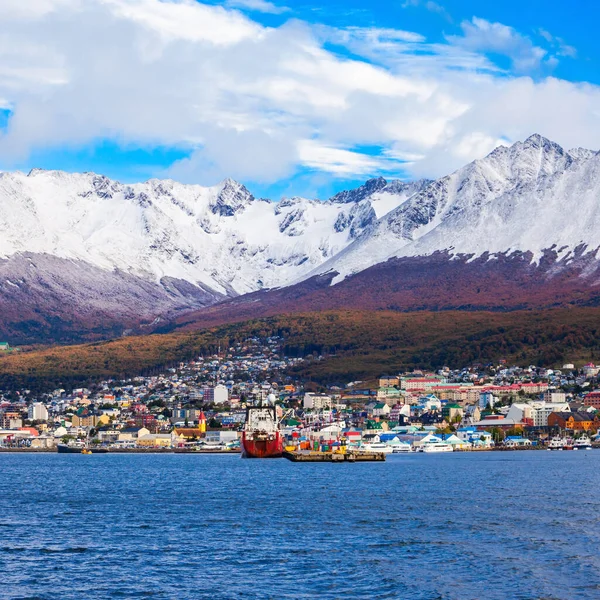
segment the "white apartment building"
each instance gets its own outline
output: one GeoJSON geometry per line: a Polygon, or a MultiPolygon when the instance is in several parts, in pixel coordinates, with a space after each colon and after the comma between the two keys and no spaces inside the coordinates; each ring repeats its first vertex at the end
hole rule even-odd
{"type": "Polygon", "coordinates": [[[551,403],[565,403],[567,400],[566,393],[562,392],[550,391],[544,392],[543,401],[551,403]]]}
{"type": "Polygon", "coordinates": [[[525,419],[533,419],[533,408],[530,404],[524,403],[513,403],[507,413],[506,416],[507,419],[514,419],[515,422],[521,422],[525,419]]]}
{"type": "Polygon", "coordinates": [[[204,402],[208,403],[223,404],[228,402],[229,398],[229,391],[227,387],[221,384],[214,387],[207,387],[202,390],[203,394],[204,402]]]}
{"type": "Polygon", "coordinates": [[[49,416],[48,411],[45,405],[39,402],[34,402],[29,406],[28,411],[28,419],[38,421],[47,421],[49,416]]]}
{"type": "Polygon", "coordinates": [[[539,401],[535,402],[531,402],[530,404],[532,411],[533,426],[538,427],[548,427],[548,417],[553,412],[570,412],[570,405],[566,402],[554,402],[539,401]]]}
{"type": "Polygon", "coordinates": [[[311,392],[306,392],[304,396],[303,405],[304,409],[320,410],[325,409],[330,409],[333,405],[333,401],[331,397],[326,395],[321,395],[315,394],[311,392]]]}

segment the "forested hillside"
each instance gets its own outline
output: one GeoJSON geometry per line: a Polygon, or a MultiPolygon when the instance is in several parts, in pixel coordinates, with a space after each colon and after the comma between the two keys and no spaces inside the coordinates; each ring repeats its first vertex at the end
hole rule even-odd
{"type": "Polygon", "coordinates": [[[67,387],[109,377],[122,377],[159,371],[178,362],[201,354],[208,355],[251,336],[282,335],[285,340],[285,350],[288,355],[307,357],[307,362],[293,374],[321,382],[340,382],[375,377],[382,373],[414,368],[459,367],[478,362],[485,363],[503,358],[520,364],[559,365],[564,361],[577,362],[600,359],[600,308],[578,308],[504,313],[436,312],[402,313],[383,311],[350,311],[311,313],[267,318],[195,332],[123,338],[115,341],[46,349],[0,357],[0,388],[25,386],[34,390],[60,385],[67,387]]]}

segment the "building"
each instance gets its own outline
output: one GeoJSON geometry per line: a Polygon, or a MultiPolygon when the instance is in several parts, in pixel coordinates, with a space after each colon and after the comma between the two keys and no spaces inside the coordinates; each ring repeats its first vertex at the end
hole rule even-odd
{"type": "Polygon", "coordinates": [[[228,402],[229,398],[229,391],[226,386],[220,384],[213,387],[207,387],[202,390],[203,396],[203,401],[206,403],[223,404],[228,402]]]}
{"type": "Polygon", "coordinates": [[[503,445],[508,448],[515,448],[528,447],[532,445],[532,441],[521,436],[507,436],[504,441],[503,445]]]}
{"type": "Polygon", "coordinates": [[[21,413],[17,410],[9,409],[0,412],[0,428],[13,429],[17,428],[22,426],[22,422],[21,413]]]}
{"type": "Polygon", "coordinates": [[[520,390],[527,394],[536,394],[544,392],[547,392],[548,388],[548,383],[544,382],[533,382],[531,383],[524,383],[520,384],[520,390]]]}
{"type": "Polygon", "coordinates": [[[373,407],[372,412],[373,417],[386,417],[390,414],[391,410],[390,406],[388,404],[381,402],[383,403],[378,403],[373,407]]]}
{"type": "Polygon", "coordinates": [[[400,380],[398,376],[390,376],[384,375],[379,378],[379,388],[385,388],[397,386],[400,384],[400,380]]]}
{"type": "Polygon", "coordinates": [[[34,421],[48,421],[48,411],[45,405],[39,402],[34,402],[29,406],[28,411],[28,419],[34,421]]]}
{"type": "Polygon", "coordinates": [[[523,423],[514,419],[510,419],[497,415],[490,415],[480,421],[474,423],[471,425],[479,430],[485,430],[493,428],[508,429],[517,427],[522,429],[523,423]]]}
{"type": "Polygon", "coordinates": [[[584,396],[583,401],[585,405],[598,409],[600,409],[600,391],[593,391],[584,396]]]}
{"type": "Polygon", "coordinates": [[[380,387],[377,391],[377,399],[381,401],[385,402],[391,406],[397,403],[398,399],[402,396],[400,390],[394,387],[380,387]]]}
{"type": "Polygon", "coordinates": [[[83,416],[74,415],[72,418],[72,423],[73,427],[94,427],[106,425],[110,422],[110,417],[104,414],[102,415],[81,415],[83,416]]]}
{"type": "Polygon", "coordinates": [[[48,449],[56,447],[56,439],[50,435],[45,434],[38,437],[34,437],[31,441],[30,448],[48,449]]]}
{"type": "Polygon", "coordinates": [[[200,415],[204,414],[202,410],[198,408],[182,408],[178,407],[173,409],[171,421],[174,423],[185,422],[187,421],[188,423],[197,422],[200,420],[200,415]]]}
{"type": "Polygon", "coordinates": [[[449,403],[442,407],[442,415],[447,422],[451,422],[463,420],[462,419],[464,412],[463,408],[457,404],[449,403]]]}
{"type": "Polygon", "coordinates": [[[178,443],[183,443],[184,438],[181,438],[174,433],[170,434],[147,434],[138,438],[137,441],[137,446],[142,447],[165,447],[167,448],[178,443]]]}
{"type": "Polygon", "coordinates": [[[425,396],[420,397],[418,403],[417,407],[422,410],[427,411],[440,411],[442,407],[442,403],[438,397],[434,394],[430,394],[425,396]]]}
{"type": "Polygon", "coordinates": [[[588,363],[583,367],[583,371],[584,375],[586,378],[595,377],[600,371],[600,367],[594,365],[594,363],[588,363]]]}
{"type": "Polygon", "coordinates": [[[192,440],[199,440],[204,437],[204,432],[198,427],[175,427],[174,430],[177,435],[184,438],[189,441],[192,440]]]}
{"type": "Polygon", "coordinates": [[[150,432],[147,428],[143,427],[129,427],[119,431],[118,435],[117,440],[122,442],[133,441],[143,437],[150,434],[150,432]]]}
{"type": "Polygon", "coordinates": [[[225,444],[237,441],[239,436],[238,432],[229,430],[217,430],[206,432],[205,440],[207,444],[225,444]]]}
{"type": "Polygon", "coordinates": [[[328,409],[332,408],[333,402],[332,397],[325,395],[320,395],[309,392],[304,394],[303,407],[309,410],[319,410],[328,409]]]}
{"type": "Polygon", "coordinates": [[[442,379],[438,377],[433,377],[429,378],[419,377],[408,378],[402,377],[400,380],[400,385],[401,389],[406,390],[425,390],[440,384],[443,383],[442,379]]]}
{"type": "Polygon", "coordinates": [[[543,396],[543,401],[551,403],[565,403],[567,400],[566,393],[562,392],[550,391],[546,391],[543,396]]]}
{"type": "Polygon", "coordinates": [[[531,417],[533,420],[533,427],[545,427],[549,426],[548,418],[554,412],[570,412],[569,404],[566,402],[553,403],[549,402],[539,401],[539,402],[530,402],[531,410],[531,417]]]}
{"type": "Polygon", "coordinates": [[[467,427],[459,428],[456,433],[456,436],[460,439],[469,442],[473,447],[484,448],[491,448],[494,444],[491,433],[486,431],[479,431],[475,426],[469,426],[467,427]]]}
{"type": "Polygon", "coordinates": [[[478,401],[479,408],[484,410],[487,408],[493,409],[494,405],[499,401],[499,398],[490,391],[485,391],[480,393],[479,402],[478,401]]]}
{"type": "Polygon", "coordinates": [[[505,417],[509,419],[514,419],[515,421],[528,423],[526,422],[530,421],[532,425],[534,424],[533,417],[533,409],[531,405],[526,403],[513,403],[510,407],[505,417]]]}
{"type": "Polygon", "coordinates": [[[0,352],[10,352],[11,349],[8,343],[9,342],[0,342],[0,352]]]}
{"type": "Polygon", "coordinates": [[[397,404],[392,407],[388,416],[389,420],[393,422],[399,422],[404,420],[404,418],[410,418],[410,405],[405,405],[397,404]]]}
{"type": "Polygon", "coordinates": [[[557,427],[561,429],[576,431],[584,431],[597,430],[600,424],[600,421],[594,413],[580,412],[552,412],[548,418],[548,427],[557,427]]]}

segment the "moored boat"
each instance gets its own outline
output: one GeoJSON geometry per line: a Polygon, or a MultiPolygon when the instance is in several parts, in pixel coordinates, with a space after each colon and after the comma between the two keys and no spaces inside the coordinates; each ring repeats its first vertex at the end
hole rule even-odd
{"type": "Polygon", "coordinates": [[[412,453],[413,449],[411,445],[407,443],[403,442],[398,442],[390,444],[392,449],[392,453],[399,454],[412,453]]]}
{"type": "Polygon", "coordinates": [[[581,449],[586,450],[592,449],[592,443],[590,438],[585,434],[576,439],[574,443],[574,449],[581,450],[581,449]]]}
{"type": "Polygon", "coordinates": [[[57,453],[82,454],[99,454],[108,453],[108,449],[104,448],[90,448],[83,445],[57,444],[57,453]]]}
{"type": "Polygon", "coordinates": [[[378,452],[388,454],[393,452],[393,446],[383,443],[368,443],[363,445],[358,448],[358,452],[378,452]]]}
{"type": "Polygon", "coordinates": [[[283,454],[283,438],[279,429],[279,424],[276,413],[276,409],[274,405],[258,406],[251,406],[246,409],[246,420],[241,438],[242,454],[243,458],[280,458],[283,454]]]}
{"type": "Polygon", "coordinates": [[[432,440],[420,446],[420,451],[426,453],[432,453],[453,452],[454,450],[453,446],[450,444],[441,440],[432,440]]]}
{"type": "Polygon", "coordinates": [[[547,448],[547,449],[552,451],[557,450],[563,450],[565,442],[565,441],[562,437],[558,436],[554,436],[549,442],[547,448]]]}

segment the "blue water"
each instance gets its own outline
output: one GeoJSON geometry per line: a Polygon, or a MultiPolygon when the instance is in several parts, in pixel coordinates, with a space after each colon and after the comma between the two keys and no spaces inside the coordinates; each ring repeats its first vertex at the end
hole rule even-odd
{"type": "Polygon", "coordinates": [[[58,599],[123,598],[184,599],[350,598],[413,599],[600,599],[599,502],[600,451],[568,453],[522,452],[395,456],[380,464],[296,464],[281,460],[262,461],[242,460],[238,456],[0,454],[0,598],[58,599]]]}

